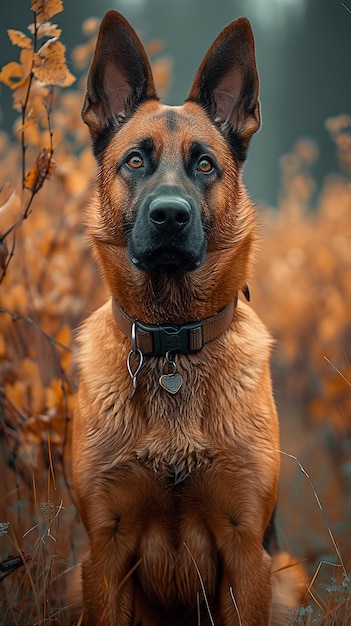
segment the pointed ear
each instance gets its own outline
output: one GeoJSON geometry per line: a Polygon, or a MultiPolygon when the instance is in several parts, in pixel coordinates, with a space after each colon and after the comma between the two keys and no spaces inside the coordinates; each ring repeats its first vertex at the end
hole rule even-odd
{"type": "Polygon", "coordinates": [[[207,111],[215,124],[219,126],[222,132],[240,141],[241,145],[241,160],[245,160],[246,150],[252,135],[260,126],[260,110],[258,97],[259,83],[255,60],[254,41],[253,35],[249,21],[245,18],[239,18],[230,24],[219,34],[206,55],[197,73],[187,100],[198,102],[207,111]]]}
{"type": "Polygon", "coordinates": [[[93,141],[98,143],[98,139],[109,134],[109,130],[114,131],[126,120],[127,120],[141,103],[149,99],[158,99],[156,93],[150,64],[145,51],[135,32],[122,15],[112,10],[107,12],[102,21],[99,32],[96,47],[87,82],[87,91],[82,111],[82,118],[89,128],[93,141]]]}

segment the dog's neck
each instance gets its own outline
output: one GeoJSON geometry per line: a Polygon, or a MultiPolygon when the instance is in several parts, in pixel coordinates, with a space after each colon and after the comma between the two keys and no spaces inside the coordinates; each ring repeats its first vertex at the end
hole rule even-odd
{"type": "Polygon", "coordinates": [[[122,309],[116,300],[112,297],[112,312],[117,325],[124,335],[132,339],[132,349],[138,349],[143,355],[152,356],[164,356],[168,353],[191,354],[199,351],[206,344],[225,332],[232,322],[238,299],[237,294],[234,299],[224,308],[213,316],[200,320],[176,325],[169,322],[162,324],[147,324],[131,317],[122,309]]]}

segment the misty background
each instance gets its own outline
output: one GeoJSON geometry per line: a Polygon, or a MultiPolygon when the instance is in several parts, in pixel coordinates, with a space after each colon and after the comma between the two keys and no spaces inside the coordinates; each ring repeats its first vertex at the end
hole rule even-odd
{"type": "MultiPolygon", "coordinates": [[[[319,185],[326,174],[338,168],[334,147],[325,128],[325,121],[328,117],[351,112],[351,0],[216,0],[87,0],[64,0],[64,11],[52,19],[62,30],[61,40],[66,46],[67,62],[71,67],[70,52],[77,44],[85,41],[81,28],[82,22],[88,17],[101,17],[110,8],[119,9],[131,23],[144,43],[156,37],[164,42],[164,54],[171,56],[173,65],[172,80],[166,100],[168,104],[180,104],[186,96],[195,73],[205,53],[220,30],[235,18],[244,15],[251,21],[255,36],[257,61],[261,84],[260,94],[263,124],[259,133],[253,138],[244,177],[254,202],[276,206],[279,189],[280,173],[279,158],[291,150],[295,141],[302,137],[309,137],[317,143],[320,154],[313,171],[319,185]]],[[[8,3],[2,2],[0,9],[0,66],[18,58],[19,49],[11,45],[6,32],[9,27],[25,31],[32,18],[29,0],[14,0],[8,3]]],[[[17,115],[12,109],[10,89],[0,83],[0,129],[13,135],[13,122],[17,115]]]]}

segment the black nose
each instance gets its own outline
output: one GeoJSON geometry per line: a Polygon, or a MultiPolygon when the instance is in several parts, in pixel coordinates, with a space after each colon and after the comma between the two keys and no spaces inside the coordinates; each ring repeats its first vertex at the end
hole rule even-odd
{"type": "Polygon", "coordinates": [[[159,229],[165,231],[172,231],[174,232],[182,230],[189,222],[191,217],[191,207],[187,200],[180,197],[163,195],[156,198],[150,203],[149,210],[149,216],[152,223],[159,229]]]}

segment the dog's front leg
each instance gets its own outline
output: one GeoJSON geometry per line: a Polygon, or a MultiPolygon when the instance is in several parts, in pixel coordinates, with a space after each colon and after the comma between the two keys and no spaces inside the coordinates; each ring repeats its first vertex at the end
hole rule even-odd
{"type": "Polygon", "coordinates": [[[131,575],[125,574],[125,571],[133,569],[129,566],[129,559],[121,559],[122,551],[118,552],[118,557],[107,550],[107,545],[105,551],[101,547],[93,548],[84,560],[82,568],[84,604],[83,626],[129,626],[133,625],[134,607],[134,596],[131,575]]]}
{"type": "MultiPolygon", "coordinates": [[[[82,564],[84,612],[83,626],[132,626],[134,619],[135,604],[133,580],[133,573],[140,563],[138,548],[142,531],[138,506],[138,490],[132,480],[128,481],[124,472],[115,471],[108,473],[98,471],[96,463],[78,463],[75,468],[75,483],[78,507],[85,527],[89,537],[90,549],[82,564]],[[115,478],[121,474],[121,479],[115,478]]],[[[83,449],[81,458],[85,458],[83,449]]]]}
{"type": "Polygon", "coordinates": [[[135,604],[133,578],[133,573],[138,566],[138,546],[141,532],[140,525],[134,519],[132,513],[127,517],[122,509],[126,498],[133,499],[133,485],[124,484],[122,487],[113,477],[100,476],[91,477],[89,497],[85,505],[80,501],[80,508],[83,513],[83,520],[90,539],[90,550],[82,566],[84,608],[83,626],[131,626],[134,622],[134,608],[135,604]]]}
{"type": "Polygon", "coordinates": [[[226,459],[225,456],[213,464],[212,468],[202,475],[202,482],[198,485],[194,485],[194,491],[199,500],[199,508],[205,506],[203,515],[213,537],[218,557],[220,576],[219,596],[215,612],[219,614],[221,626],[268,626],[270,622],[272,591],[271,559],[263,546],[266,528],[274,510],[276,483],[276,471],[277,461],[272,453],[270,461],[268,452],[260,464],[266,471],[258,474],[253,454],[241,450],[226,459]]]}
{"type": "Polygon", "coordinates": [[[268,626],[270,622],[272,596],[271,583],[271,560],[267,553],[262,549],[258,552],[243,544],[241,548],[225,559],[224,573],[221,585],[220,600],[220,613],[223,626],[268,626]]]}

